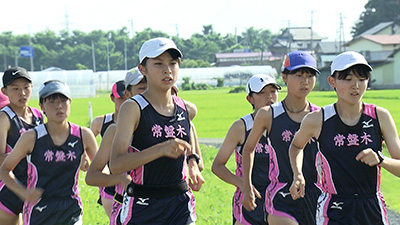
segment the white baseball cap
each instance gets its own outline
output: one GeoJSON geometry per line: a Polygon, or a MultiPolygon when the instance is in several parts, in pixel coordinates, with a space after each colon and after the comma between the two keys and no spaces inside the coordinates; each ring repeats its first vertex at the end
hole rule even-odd
{"type": "Polygon", "coordinates": [[[371,71],[373,70],[364,57],[364,56],[357,52],[353,51],[346,51],[336,56],[332,62],[331,67],[331,75],[333,75],[335,71],[342,71],[347,69],[352,66],[359,64],[367,66],[370,70],[371,71]]]}
{"type": "Polygon", "coordinates": [[[130,85],[136,85],[144,78],[143,74],[139,71],[138,67],[134,67],[136,68],[133,68],[126,73],[125,80],[125,89],[130,85]]]}
{"type": "Polygon", "coordinates": [[[147,41],[142,45],[140,49],[139,54],[140,64],[146,57],[149,58],[153,58],[157,57],[166,51],[170,49],[174,49],[175,50],[179,53],[180,57],[182,57],[182,53],[181,52],[177,47],[174,42],[170,39],[162,37],[157,37],[159,38],[154,38],[147,41]]]}
{"type": "Polygon", "coordinates": [[[247,94],[250,94],[251,92],[258,93],[266,86],[271,84],[274,85],[279,91],[281,88],[281,87],[276,81],[274,78],[266,74],[255,74],[257,75],[253,75],[248,81],[246,86],[246,90],[247,94]]]}

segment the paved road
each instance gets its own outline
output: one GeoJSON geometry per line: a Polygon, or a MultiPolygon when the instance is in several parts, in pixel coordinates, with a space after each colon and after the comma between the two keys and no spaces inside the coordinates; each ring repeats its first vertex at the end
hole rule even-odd
{"type": "MultiPolygon", "coordinates": [[[[199,138],[199,142],[200,144],[209,145],[213,146],[217,148],[221,147],[221,146],[223,139],[219,138],[199,138]]],[[[387,209],[388,214],[388,218],[390,225],[400,225],[400,215],[389,209],[387,209]]]]}

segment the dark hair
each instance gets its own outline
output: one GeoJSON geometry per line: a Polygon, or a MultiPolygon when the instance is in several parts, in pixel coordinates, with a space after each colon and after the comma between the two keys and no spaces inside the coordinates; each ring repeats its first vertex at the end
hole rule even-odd
{"type": "Polygon", "coordinates": [[[292,70],[288,70],[286,67],[282,73],[289,75],[296,74],[298,72],[299,72],[303,74],[304,73],[309,73],[315,76],[317,75],[317,72],[313,69],[306,67],[302,67],[297,69],[292,70]]]}
{"type": "Polygon", "coordinates": [[[59,99],[64,100],[68,100],[69,98],[64,95],[60,93],[54,93],[56,94],[52,94],[44,98],[40,98],[39,100],[40,104],[43,104],[45,101],[59,99]]]}
{"type": "MultiPolygon", "coordinates": [[[[176,60],[180,58],[180,54],[177,50],[173,49],[169,49],[165,51],[168,52],[174,61],[175,60],[176,60]]],[[[143,66],[147,66],[146,65],[148,59],[146,56],[140,64],[143,66]]]]}
{"type": "Polygon", "coordinates": [[[370,69],[368,66],[361,64],[356,64],[342,71],[335,71],[333,75],[331,75],[331,76],[340,80],[344,80],[351,72],[357,76],[367,79],[370,77],[370,69]]]}

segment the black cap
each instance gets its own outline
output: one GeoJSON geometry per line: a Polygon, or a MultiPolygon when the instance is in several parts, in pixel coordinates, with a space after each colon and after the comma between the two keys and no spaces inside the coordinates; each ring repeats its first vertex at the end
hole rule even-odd
{"type": "Polygon", "coordinates": [[[19,78],[24,78],[28,80],[29,82],[33,82],[32,81],[26,69],[25,69],[21,67],[13,67],[9,69],[8,69],[4,72],[2,80],[3,82],[3,87],[7,87],[10,84],[15,80],[19,78]]]}

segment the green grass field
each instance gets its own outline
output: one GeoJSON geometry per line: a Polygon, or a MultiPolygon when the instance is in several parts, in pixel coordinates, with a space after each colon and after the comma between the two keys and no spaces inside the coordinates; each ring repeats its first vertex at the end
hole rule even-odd
{"type": "MultiPolygon", "coordinates": [[[[202,91],[181,91],[179,94],[183,99],[188,100],[196,104],[198,108],[198,113],[194,121],[199,137],[204,138],[223,138],[233,121],[252,111],[251,105],[247,102],[245,93],[228,94],[229,88],[202,91]]],[[[206,181],[200,192],[195,193],[196,199],[196,212],[198,219],[197,224],[201,225],[214,224],[232,224],[231,209],[231,201],[234,190],[234,187],[223,182],[212,174],[210,167],[218,149],[210,146],[201,145],[202,149],[205,167],[203,174],[206,181]]],[[[113,111],[113,105],[108,96],[104,94],[95,98],[91,98],[73,99],[70,120],[70,121],[83,126],[87,126],[88,122],[88,103],[91,102],[94,116],[101,115],[113,111]]],[[[98,188],[87,186],[84,182],[85,173],[81,173],[79,186],[84,206],[84,225],[104,224],[108,224],[108,220],[101,206],[96,203],[98,196],[98,188]]],[[[400,127],[400,107],[398,107],[400,90],[369,90],[365,95],[363,101],[376,104],[390,110],[399,131],[400,127]]],[[[400,197],[397,192],[400,187],[400,179],[382,169],[382,189],[386,199],[386,202],[390,209],[400,212],[400,197]]],[[[317,105],[321,106],[333,103],[336,98],[335,92],[322,92],[314,91],[309,96],[309,101],[317,105]]],[[[227,166],[234,172],[235,165],[232,156],[227,166]]],[[[35,99],[30,102],[31,106],[38,107],[38,101],[35,99]]],[[[280,100],[286,95],[284,87],[280,94],[280,100]]],[[[388,155],[387,150],[385,150],[385,155],[388,155]]]]}

